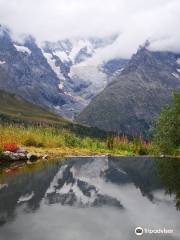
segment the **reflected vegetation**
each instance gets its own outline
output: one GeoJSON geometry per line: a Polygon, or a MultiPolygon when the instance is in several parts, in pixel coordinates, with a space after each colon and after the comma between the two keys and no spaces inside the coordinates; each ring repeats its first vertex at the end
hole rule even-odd
{"type": "Polygon", "coordinates": [[[163,185],[167,194],[172,195],[174,194],[175,196],[176,206],[177,210],[180,210],[180,159],[178,158],[168,158],[164,159],[160,158],[162,159],[157,159],[155,162],[158,174],[163,185]]]}
{"type": "MultiPolygon", "coordinates": [[[[153,200],[153,196],[152,192],[159,189],[162,189],[162,185],[159,179],[157,174],[156,167],[154,164],[154,160],[148,157],[128,157],[124,158],[114,157],[110,157],[109,160],[110,170],[114,168],[116,172],[119,168],[124,170],[129,178],[129,182],[133,182],[136,187],[139,188],[143,196],[146,196],[151,201],[153,200]]],[[[112,173],[110,177],[110,178],[114,178],[115,175],[112,173]]],[[[114,181],[117,182],[117,180],[114,181]]],[[[122,181],[119,182],[122,183],[122,181]]]]}
{"type": "Polygon", "coordinates": [[[3,174],[1,177],[0,192],[0,225],[4,225],[7,221],[12,220],[16,217],[15,209],[19,206],[24,202],[26,203],[26,207],[25,211],[33,211],[37,210],[40,206],[40,202],[44,196],[45,192],[57,171],[58,171],[59,167],[62,163],[57,161],[47,162],[42,162],[41,160],[38,164],[27,166],[19,170],[19,172],[13,172],[7,175],[3,174]],[[25,197],[33,194],[33,196],[26,201],[20,201],[25,197]]]}

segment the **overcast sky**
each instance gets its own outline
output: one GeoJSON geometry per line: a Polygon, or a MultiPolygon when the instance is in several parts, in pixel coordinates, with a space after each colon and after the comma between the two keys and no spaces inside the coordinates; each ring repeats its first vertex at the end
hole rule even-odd
{"type": "Polygon", "coordinates": [[[103,53],[114,56],[128,57],[137,50],[138,45],[142,43],[147,39],[151,39],[151,49],[156,50],[168,50],[180,52],[180,0],[8,0],[0,0],[0,22],[7,25],[13,30],[15,34],[27,33],[33,34],[39,40],[56,40],[74,36],[86,37],[87,36],[103,36],[115,33],[120,33],[119,37],[116,42],[103,53]]]}

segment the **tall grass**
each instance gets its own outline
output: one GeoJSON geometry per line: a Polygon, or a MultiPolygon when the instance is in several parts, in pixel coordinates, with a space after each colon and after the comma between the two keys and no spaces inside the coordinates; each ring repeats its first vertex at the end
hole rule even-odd
{"type": "Polygon", "coordinates": [[[27,127],[12,125],[7,126],[0,126],[0,150],[6,144],[12,144],[14,143],[20,146],[42,148],[61,148],[66,147],[70,148],[85,149],[92,151],[92,152],[103,153],[134,155],[134,154],[139,155],[143,155],[150,154],[153,148],[152,144],[145,142],[142,138],[134,139],[133,141],[129,141],[127,137],[125,136],[120,137],[116,136],[112,137],[108,137],[107,139],[101,140],[95,138],[85,137],[81,137],[65,129],[60,129],[48,127],[33,127],[35,126],[27,127]]]}
{"type": "Polygon", "coordinates": [[[46,127],[32,127],[24,128],[26,127],[16,126],[11,125],[9,126],[0,126],[0,147],[4,146],[6,144],[11,143],[15,143],[24,146],[28,146],[53,148],[57,148],[65,146],[69,147],[82,148],[86,148],[95,149],[100,147],[105,149],[106,145],[103,141],[102,142],[94,138],[86,137],[80,137],[71,132],[69,132],[66,130],[61,129],[59,130],[54,128],[46,127]]]}
{"type": "Polygon", "coordinates": [[[140,155],[145,155],[152,154],[154,151],[154,147],[151,143],[144,140],[143,137],[134,137],[133,140],[130,141],[127,136],[116,136],[109,139],[108,140],[107,146],[114,152],[118,152],[119,150],[124,151],[126,151],[131,154],[140,155]],[[110,140],[110,145],[109,143],[110,140]]]}

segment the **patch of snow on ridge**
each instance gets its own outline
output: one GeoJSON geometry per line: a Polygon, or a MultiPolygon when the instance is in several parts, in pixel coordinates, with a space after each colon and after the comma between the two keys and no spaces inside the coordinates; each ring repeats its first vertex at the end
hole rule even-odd
{"type": "Polygon", "coordinates": [[[60,106],[54,106],[54,109],[58,110],[62,110],[60,108],[60,106]]]}
{"type": "Polygon", "coordinates": [[[6,61],[1,61],[0,59],[0,65],[2,65],[6,63],[6,61]]]}
{"type": "Polygon", "coordinates": [[[86,204],[93,203],[94,199],[93,197],[91,200],[91,197],[87,197],[87,196],[83,194],[79,187],[77,185],[77,180],[76,182],[72,187],[72,189],[78,200],[84,204],[86,204]]]}
{"type": "Polygon", "coordinates": [[[176,69],[178,73],[179,72],[180,74],[180,69],[176,69]]]}
{"type": "MultiPolygon", "coordinates": [[[[47,53],[42,50],[42,52],[47,61],[51,68],[55,73],[61,82],[62,81],[66,80],[65,79],[62,73],[61,72],[61,71],[60,67],[56,66],[56,60],[54,59],[52,54],[51,53],[47,53]]],[[[63,85],[63,84],[64,83],[60,82],[59,87],[59,89],[62,89],[63,85]]]]}
{"type": "Polygon", "coordinates": [[[65,52],[61,51],[56,51],[54,52],[53,53],[53,54],[60,58],[61,61],[66,62],[64,61],[68,62],[70,61],[70,60],[68,56],[65,52]]]}
{"type": "Polygon", "coordinates": [[[175,78],[179,78],[179,75],[176,73],[172,73],[172,74],[175,78]]]}
{"type": "Polygon", "coordinates": [[[51,183],[50,184],[50,185],[47,190],[45,195],[46,195],[55,191],[55,187],[59,186],[58,185],[58,180],[61,179],[62,179],[64,170],[66,169],[67,165],[64,165],[64,167],[63,165],[55,176],[51,183]]]}
{"type": "Polygon", "coordinates": [[[176,61],[176,63],[180,65],[180,59],[179,57],[176,61]]]}
{"type": "Polygon", "coordinates": [[[71,184],[64,183],[64,185],[59,189],[61,190],[56,190],[56,193],[65,194],[69,193],[72,188],[72,184],[70,183],[71,184]]]}
{"type": "Polygon", "coordinates": [[[66,91],[64,91],[64,94],[68,96],[73,97],[71,93],[66,91]]]}
{"type": "Polygon", "coordinates": [[[56,74],[58,77],[59,78],[61,78],[61,74],[62,75],[60,70],[58,66],[56,66],[55,61],[57,60],[54,59],[52,54],[43,52],[44,55],[48,63],[52,69],[56,74]]]}
{"type": "Polygon", "coordinates": [[[75,61],[75,57],[76,57],[80,50],[86,47],[87,49],[87,53],[90,54],[93,52],[93,48],[89,41],[87,40],[79,40],[78,42],[73,44],[73,46],[72,51],[71,51],[69,56],[70,58],[73,62],[75,61]]]}
{"type": "Polygon", "coordinates": [[[74,193],[76,197],[78,202],[82,202],[84,204],[92,204],[94,202],[95,198],[95,192],[93,191],[91,191],[91,196],[87,197],[89,196],[84,195],[80,188],[78,187],[77,182],[77,181],[74,183],[68,183],[70,184],[64,183],[63,187],[57,190],[56,189],[56,193],[63,194],[69,194],[73,192],[74,193]]]}
{"type": "Polygon", "coordinates": [[[78,78],[84,81],[84,82],[88,82],[93,84],[93,86],[94,86],[101,90],[106,86],[107,82],[107,78],[106,74],[101,71],[98,66],[92,65],[86,66],[80,65],[82,64],[79,64],[72,66],[69,76],[72,78],[78,78]]]}
{"type": "Polygon", "coordinates": [[[31,50],[28,48],[24,46],[21,46],[14,44],[14,46],[18,52],[27,53],[30,55],[31,54],[31,50]]]}
{"type": "Polygon", "coordinates": [[[26,194],[28,195],[21,196],[17,202],[17,203],[24,202],[31,200],[34,195],[34,192],[30,193],[32,194],[26,194]]]}
{"type": "Polygon", "coordinates": [[[64,83],[63,82],[59,84],[59,89],[63,89],[64,87],[64,83]]]}

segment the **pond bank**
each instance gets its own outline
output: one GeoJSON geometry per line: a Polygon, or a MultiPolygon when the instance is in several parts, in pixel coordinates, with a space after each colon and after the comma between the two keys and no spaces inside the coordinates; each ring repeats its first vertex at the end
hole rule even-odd
{"type": "MultiPolygon", "coordinates": [[[[84,157],[91,156],[98,156],[107,155],[111,154],[104,151],[93,151],[85,149],[73,148],[68,147],[58,148],[47,148],[27,147],[20,147],[20,148],[13,152],[9,151],[5,151],[1,153],[0,160],[0,169],[4,169],[8,168],[8,170],[12,168],[13,169],[15,169],[24,165],[30,165],[38,161],[38,162],[41,161],[46,160],[66,158],[74,156],[80,156],[84,157]]],[[[121,151],[123,152],[117,156],[128,156],[128,152],[124,151],[121,151]]]]}
{"type": "MultiPolygon", "coordinates": [[[[133,154],[131,155],[126,151],[121,151],[119,154],[111,152],[103,151],[92,151],[85,149],[72,148],[68,147],[58,148],[46,148],[28,147],[24,148],[24,147],[19,149],[18,153],[14,153],[6,152],[6,159],[5,157],[3,161],[1,155],[0,163],[0,167],[1,173],[10,173],[10,174],[20,169],[29,165],[31,166],[36,164],[37,163],[49,162],[52,160],[56,160],[60,161],[61,159],[63,160],[68,158],[79,157],[100,157],[105,156],[122,157],[127,159],[128,160],[132,158],[140,158],[145,159],[143,158],[149,159],[154,158],[158,158],[173,157],[171,156],[162,156],[164,155],[158,156],[144,155],[142,156],[133,154]],[[9,155],[15,157],[14,161],[13,159],[9,159],[9,155]],[[20,156],[20,159],[16,158],[18,156],[20,156]]],[[[180,159],[180,156],[178,157],[179,156],[175,157],[180,159]]]]}

